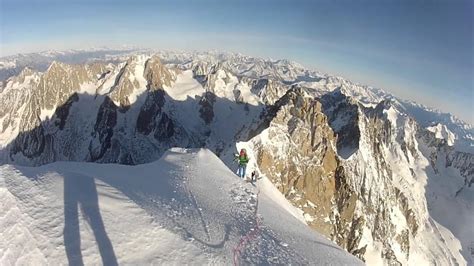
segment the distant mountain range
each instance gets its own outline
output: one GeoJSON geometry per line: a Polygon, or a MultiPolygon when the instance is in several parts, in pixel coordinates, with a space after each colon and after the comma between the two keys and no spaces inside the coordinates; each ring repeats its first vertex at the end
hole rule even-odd
{"type": "Polygon", "coordinates": [[[367,263],[412,264],[423,262],[435,264],[472,264],[474,207],[474,128],[453,116],[394,96],[382,90],[353,83],[340,77],[329,76],[287,60],[270,60],[229,53],[207,52],[169,52],[146,50],[119,50],[98,49],[91,51],[48,52],[0,58],[0,76],[3,80],[0,91],[0,159],[2,163],[37,166],[59,161],[80,161],[134,165],[156,161],[170,148],[206,148],[212,151],[231,169],[235,168],[232,155],[240,148],[247,148],[250,158],[249,171],[255,171],[271,181],[293,206],[298,207],[308,225],[367,263]]]}

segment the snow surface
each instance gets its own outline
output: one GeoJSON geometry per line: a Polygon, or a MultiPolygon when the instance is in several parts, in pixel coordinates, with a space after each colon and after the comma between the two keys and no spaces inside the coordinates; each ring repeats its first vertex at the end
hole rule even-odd
{"type": "Polygon", "coordinates": [[[197,80],[193,78],[193,74],[191,70],[188,70],[178,75],[176,80],[171,87],[164,87],[167,94],[167,97],[172,99],[165,101],[166,109],[173,113],[181,125],[186,125],[191,129],[197,132],[203,131],[204,122],[200,116],[200,106],[198,103],[198,98],[205,93],[205,90],[197,80]]]}
{"type": "Polygon", "coordinates": [[[281,202],[275,200],[275,191],[269,191],[267,185],[260,181],[254,186],[240,180],[209,149],[189,150],[175,148],[170,150],[159,160],[152,163],[134,166],[72,162],[58,162],[38,167],[25,167],[6,165],[0,167],[0,255],[0,265],[24,264],[37,265],[53,264],[118,264],[231,264],[235,254],[234,250],[245,236],[257,229],[255,237],[246,242],[236,259],[238,263],[253,264],[324,264],[353,265],[362,264],[359,260],[315,232],[286,211],[281,202]],[[258,219],[262,221],[260,226],[256,226],[258,219]]]}
{"type": "Polygon", "coordinates": [[[177,76],[177,78],[172,88],[165,88],[168,95],[175,100],[184,101],[189,97],[192,98],[196,98],[196,96],[202,96],[205,91],[201,84],[195,79],[194,79],[192,70],[187,70],[177,76]]]}

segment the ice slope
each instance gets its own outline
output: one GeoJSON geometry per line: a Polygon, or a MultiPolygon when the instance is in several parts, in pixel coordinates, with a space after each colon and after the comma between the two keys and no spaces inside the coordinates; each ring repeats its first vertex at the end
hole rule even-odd
{"type": "Polygon", "coordinates": [[[209,149],[187,150],[174,148],[170,150],[159,160],[152,163],[134,166],[72,162],[58,162],[38,167],[24,167],[9,165],[0,166],[0,265],[27,264],[35,265],[72,263],[99,264],[217,264],[249,263],[254,264],[340,264],[353,265],[362,264],[359,260],[315,232],[284,209],[291,205],[270,189],[259,190],[261,180],[256,186],[240,181],[209,149]]]}

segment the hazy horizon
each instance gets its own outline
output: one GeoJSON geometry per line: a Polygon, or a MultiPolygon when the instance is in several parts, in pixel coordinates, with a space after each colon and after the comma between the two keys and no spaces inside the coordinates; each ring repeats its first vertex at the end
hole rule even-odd
{"type": "Polygon", "coordinates": [[[342,76],[354,82],[383,89],[401,98],[414,101],[452,114],[469,123],[474,125],[474,115],[471,107],[474,100],[473,1],[371,1],[200,1],[133,1],[47,1],[3,0],[1,4],[1,41],[0,56],[44,50],[60,50],[86,48],[93,46],[115,47],[123,44],[163,50],[208,51],[237,52],[248,55],[267,58],[292,60],[310,68],[332,75],[342,76]]]}

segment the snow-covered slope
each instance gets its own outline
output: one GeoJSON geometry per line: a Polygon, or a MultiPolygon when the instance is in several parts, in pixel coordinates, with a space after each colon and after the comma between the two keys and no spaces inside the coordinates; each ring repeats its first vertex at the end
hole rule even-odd
{"type": "Polygon", "coordinates": [[[3,165],[0,169],[0,228],[0,265],[25,264],[101,264],[111,265],[118,264],[214,264],[219,265],[236,263],[267,264],[325,264],[352,265],[363,264],[359,260],[315,232],[285,210],[285,203],[277,200],[278,193],[261,190],[238,179],[210,150],[197,150],[171,149],[157,162],[134,166],[71,162],[58,162],[39,167],[26,167],[3,165]]]}

